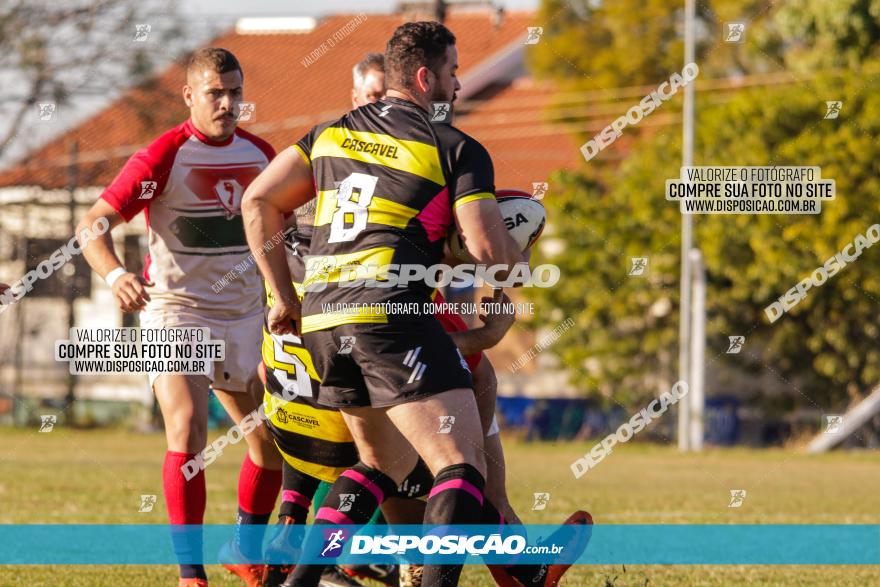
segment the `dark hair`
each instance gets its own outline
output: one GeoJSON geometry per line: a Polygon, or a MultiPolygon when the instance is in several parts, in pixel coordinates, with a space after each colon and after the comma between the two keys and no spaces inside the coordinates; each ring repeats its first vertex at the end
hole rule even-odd
{"type": "Polygon", "coordinates": [[[384,54],[372,52],[366,54],[363,59],[356,64],[353,68],[353,84],[356,87],[362,84],[368,72],[372,70],[384,72],[384,54]]]}
{"type": "Polygon", "coordinates": [[[414,77],[418,69],[423,66],[435,72],[444,63],[448,46],[455,44],[456,39],[452,32],[439,22],[422,21],[406,23],[398,27],[387,44],[385,55],[386,87],[413,89],[414,77]]]}
{"type": "Polygon", "coordinates": [[[233,71],[239,71],[243,77],[243,71],[239,62],[235,56],[229,51],[225,49],[209,47],[200,49],[194,52],[189,59],[187,65],[187,78],[190,74],[205,70],[213,71],[221,74],[233,71]]]}

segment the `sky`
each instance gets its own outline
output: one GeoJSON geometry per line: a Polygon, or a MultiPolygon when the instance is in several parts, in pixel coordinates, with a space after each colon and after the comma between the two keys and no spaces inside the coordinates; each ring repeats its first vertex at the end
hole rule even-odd
{"type": "MultiPolygon", "coordinates": [[[[342,12],[358,13],[363,12],[391,12],[397,4],[397,0],[322,0],[318,2],[310,0],[188,0],[182,10],[186,13],[202,15],[211,13],[231,18],[250,16],[318,16],[342,12]]],[[[493,0],[510,10],[536,9],[539,4],[539,0],[493,0]]]]}
{"type": "MultiPolygon", "coordinates": [[[[395,8],[399,0],[179,0],[179,12],[182,19],[191,20],[195,26],[189,27],[193,44],[209,41],[210,31],[220,32],[233,26],[238,18],[252,16],[305,16],[318,17],[338,13],[391,13],[395,8]]],[[[97,112],[116,97],[112,95],[104,97],[81,97],[65,107],[64,117],[55,124],[31,125],[22,131],[22,136],[0,159],[0,168],[12,164],[30,150],[47,141],[97,112]]],[[[495,4],[499,4],[510,10],[535,10],[541,0],[493,0],[495,4]]],[[[0,111],[0,130],[3,130],[2,113],[0,111]]]]}

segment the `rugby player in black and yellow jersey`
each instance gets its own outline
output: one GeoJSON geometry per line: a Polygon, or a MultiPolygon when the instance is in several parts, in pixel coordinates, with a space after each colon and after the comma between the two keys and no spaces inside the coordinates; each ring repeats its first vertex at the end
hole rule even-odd
{"type": "MultiPolygon", "coordinates": [[[[346,287],[351,268],[366,269],[387,266],[426,267],[439,263],[445,238],[456,225],[470,254],[481,264],[512,267],[524,258],[505,228],[494,194],[492,161],[483,146],[452,126],[432,124],[429,113],[434,102],[452,103],[459,85],[454,73],[458,67],[454,35],[440,23],[406,23],[396,30],[385,51],[387,98],[312,129],[295,147],[286,150],[249,186],[242,207],[249,244],[254,251],[283,226],[283,215],[318,195],[311,256],[307,261],[302,307],[295,293],[283,251],[276,249],[256,258],[276,302],[267,316],[269,330],[277,335],[300,329],[321,382],[318,404],[340,408],[358,449],[360,462],[337,479],[316,517],[316,524],[362,524],[414,467],[420,455],[435,476],[423,521],[437,525],[481,523],[487,503],[483,498],[485,467],[482,432],[467,364],[433,315],[388,312],[386,303],[418,308],[429,302],[432,289],[424,282],[411,282],[401,287],[346,287]],[[343,514],[338,509],[343,493],[356,495],[352,508],[343,514]],[[438,430],[438,420],[449,425],[438,430]]],[[[424,570],[424,583],[441,586],[457,584],[461,565],[428,566],[424,570]]],[[[298,566],[293,576],[293,585],[317,585],[320,575],[307,566],[298,566]]]]}
{"type": "MultiPolygon", "coordinates": [[[[315,400],[320,384],[310,356],[299,337],[291,334],[275,335],[264,329],[262,351],[264,371],[261,375],[265,386],[265,410],[268,417],[267,424],[284,459],[282,501],[279,517],[279,525],[304,524],[320,480],[331,484],[347,469],[358,462],[357,452],[351,435],[339,411],[319,404],[315,400]]],[[[434,481],[430,473],[421,461],[397,489],[396,496],[383,504],[383,510],[391,523],[420,523],[425,509],[408,501],[425,496],[434,481]]],[[[447,332],[453,333],[461,346],[472,349],[493,346],[493,341],[500,340],[513,322],[505,317],[483,316],[486,325],[477,330],[469,330],[456,314],[439,314],[438,318],[447,332]]],[[[300,295],[304,272],[303,257],[308,254],[313,216],[312,201],[296,211],[297,226],[286,236],[287,257],[295,291],[300,295]]],[[[494,395],[494,379],[489,361],[479,351],[465,357],[474,375],[475,384],[494,395]]],[[[267,567],[264,579],[264,587],[277,587],[284,582],[291,564],[274,564],[267,567]]],[[[397,586],[397,569],[352,568],[372,577],[397,586]]],[[[282,558],[289,540],[283,527],[269,547],[279,554],[272,559],[282,558]]],[[[321,584],[354,584],[330,570],[322,577],[321,584]]],[[[504,460],[500,446],[491,456],[504,460]]],[[[275,303],[270,291],[266,299],[270,308],[275,303]]],[[[505,493],[501,502],[505,511],[509,508],[505,493]]]]}
{"type": "MultiPolygon", "coordinates": [[[[264,408],[268,417],[267,425],[284,460],[282,500],[279,516],[279,530],[269,546],[269,554],[276,563],[288,557],[293,560],[286,526],[305,523],[313,499],[321,481],[332,484],[343,472],[358,463],[357,449],[339,410],[319,405],[316,401],[320,383],[311,358],[300,337],[291,334],[279,335],[269,333],[264,323],[262,352],[263,362],[262,380],[265,386],[264,408]]],[[[295,290],[301,292],[304,273],[302,258],[307,253],[312,230],[313,206],[307,205],[297,210],[297,225],[285,238],[289,265],[295,290]]],[[[422,497],[431,486],[430,472],[421,462],[400,487],[403,497],[422,497]]],[[[264,571],[263,586],[270,587],[285,586],[292,564],[269,564],[264,571]]],[[[395,567],[383,565],[383,569],[373,569],[373,575],[382,576],[385,583],[397,586],[398,575],[395,567]]],[[[321,584],[359,585],[330,568],[321,584]]],[[[267,304],[270,309],[274,304],[272,293],[267,291],[267,304]]]]}
{"type": "MultiPolygon", "coordinates": [[[[263,356],[265,370],[261,372],[266,391],[265,405],[271,432],[285,460],[282,504],[279,513],[279,524],[283,526],[270,547],[280,555],[273,559],[283,559],[288,537],[284,526],[304,523],[319,480],[331,483],[346,469],[358,462],[353,440],[338,411],[316,404],[318,380],[313,378],[314,368],[308,353],[297,336],[271,334],[264,329],[263,356]],[[308,380],[312,384],[302,389],[300,383],[308,380]]],[[[486,498],[499,509],[507,522],[520,523],[509,503],[504,485],[505,474],[504,457],[494,413],[497,384],[491,364],[480,352],[497,344],[513,323],[514,316],[501,314],[480,316],[484,324],[476,329],[469,329],[456,313],[441,311],[436,315],[463,354],[472,373],[484,432],[487,463],[486,498]]],[[[424,518],[424,502],[413,499],[425,495],[433,480],[422,462],[397,489],[399,497],[386,500],[382,505],[383,514],[390,523],[417,524],[424,518]]],[[[347,576],[377,580],[385,584],[412,587],[419,586],[422,568],[418,565],[404,565],[399,574],[393,565],[346,565],[337,570],[330,567],[321,578],[321,584],[355,584],[347,576]]],[[[352,107],[356,108],[372,103],[384,96],[384,55],[369,52],[353,69],[352,107]]],[[[302,259],[307,254],[314,218],[315,199],[294,212],[296,227],[286,240],[289,267],[297,294],[301,296],[304,267],[302,259]]],[[[277,587],[285,581],[290,564],[275,564],[267,566],[263,587],[277,587]]],[[[434,301],[441,305],[444,300],[438,291],[434,301]]],[[[493,574],[504,573],[503,569],[492,568],[493,574]]],[[[509,302],[507,296],[493,301],[509,302]]],[[[270,290],[267,301],[273,305],[270,290]]]]}

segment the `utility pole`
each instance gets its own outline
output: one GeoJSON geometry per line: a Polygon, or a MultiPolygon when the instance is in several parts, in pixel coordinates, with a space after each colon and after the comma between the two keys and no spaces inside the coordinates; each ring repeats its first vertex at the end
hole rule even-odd
{"type": "Polygon", "coordinates": [[[705,309],[706,291],[706,274],[702,255],[698,247],[690,251],[689,259],[691,266],[693,287],[692,291],[691,342],[689,390],[688,396],[682,402],[690,404],[689,451],[698,452],[703,450],[704,430],[703,418],[705,405],[705,333],[706,313],[705,309]]]}
{"type": "Polygon", "coordinates": [[[445,0],[434,0],[434,14],[438,22],[442,23],[445,22],[447,11],[447,5],[445,0]]]}
{"type": "MultiPolygon", "coordinates": [[[[76,214],[76,190],[78,183],[78,143],[74,140],[70,146],[70,162],[68,174],[68,180],[69,198],[68,202],[69,220],[69,234],[75,235],[77,223],[76,214]]],[[[72,263],[74,270],[70,275],[65,292],[65,298],[67,310],[68,335],[76,323],[75,306],[76,293],[75,288],[77,281],[76,264],[72,263]]],[[[65,406],[65,419],[67,425],[72,425],[74,417],[74,405],[76,394],[77,376],[69,372],[67,379],[67,386],[65,406]]]]}
{"type": "MultiPolygon", "coordinates": [[[[689,257],[692,246],[692,215],[682,213],[681,246],[681,275],[680,294],[679,379],[690,383],[691,309],[691,290],[692,286],[691,265],[689,257]]],[[[682,166],[693,166],[694,83],[688,83],[684,90],[682,160],[682,166]]],[[[695,28],[696,0],[685,0],[685,13],[684,32],[685,36],[684,65],[695,62],[695,28]]],[[[690,422],[692,415],[688,401],[679,402],[678,441],[679,450],[687,451],[691,448],[689,440],[690,422]]],[[[681,176],[686,182],[686,174],[681,176]]]]}

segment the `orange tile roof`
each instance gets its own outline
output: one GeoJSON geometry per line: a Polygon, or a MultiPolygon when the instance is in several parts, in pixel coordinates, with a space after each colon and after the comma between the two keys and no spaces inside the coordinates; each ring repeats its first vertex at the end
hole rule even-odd
{"type": "Polygon", "coordinates": [[[484,97],[463,105],[466,112],[455,120],[457,126],[481,142],[492,156],[495,169],[497,188],[519,189],[531,192],[533,182],[546,181],[551,172],[560,168],[572,168],[583,160],[573,127],[551,122],[548,118],[548,108],[553,103],[554,87],[550,85],[538,84],[527,78],[521,78],[510,85],[483,93],[484,97]]]}
{"type": "MultiPolygon", "coordinates": [[[[256,103],[256,121],[242,127],[259,135],[280,149],[299,139],[314,124],[337,116],[348,109],[352,65],[368,51],[382,51],[392,31],[406,19],[401,15],[369,15],[348,35],[307,67],[301,61],[356,16],[338,15],[321,20],[313,31],[303,34],[238,34],[231,31],[210,43],[233,51],[245,69],[245,100],[256,103]]],[[[174,64],[145,86],[131,90],[97,114],[27,155],[18,165],[0,173],[0,186],[35,185],[49,189],[67,186],[70,145],[75,140],[79,151],[79,185],[100,187],[110,182],[128,156],[189,115],[180,95],[184,74],[182,66],[174,64]]],[[[576,145],[542,122],[537,106],[522,112],[522,103],[544,103],[549,96],[549,90],[516,83],[486,100],[473,101],[471,111],[459,121],[460,126],[486,145],[496,162],[497,186],[531,188],[531,182],[545,178],[549,171],[579,157],[576,145]],[[508,111],[519,103],[519,113],[508,111]]],[[[508,13],[499,27],[495,27],[489,12],[452,12],[445,23],[456,34],[462,78],[477,65],[525,35],[526,28],[531,22],[529,13],[508,13]]]]}

